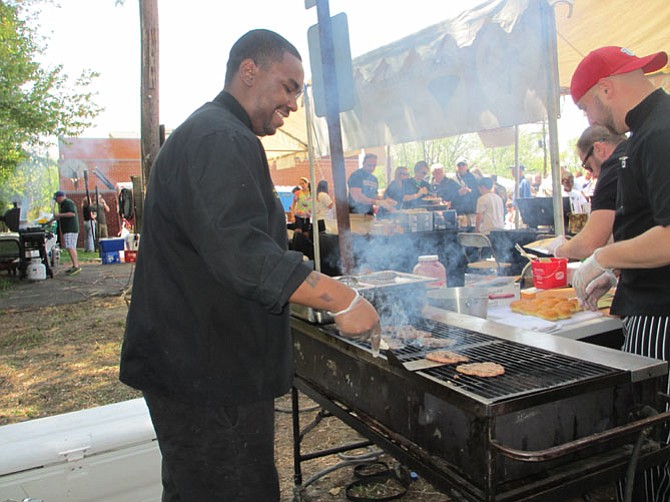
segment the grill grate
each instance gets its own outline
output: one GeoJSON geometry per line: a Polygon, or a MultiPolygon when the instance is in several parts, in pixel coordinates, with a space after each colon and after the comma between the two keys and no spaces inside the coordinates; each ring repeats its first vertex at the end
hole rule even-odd
{"type": "MultiPolygon", "coordinates": [[[[504,366],[505,374],[497,377],[485,378],[466,375],[456,372],[456,365],[447,365],[424,369],[421,372],[454,387],[471,393],[494,402],[518,396],[582,382],[601,377],[616,375],[618,370],[496,337],[432,321],[420,320],[415,324],[417,328],[431,332],[435,338],[449,338],[455,342],[444,349],[468,356],[470,362],[495,362],[504,366]]],[[[408,345],[392,352],[400,362],[405,363],[423,359],[427,353],[437,349],[422,348],[419,342],[414,345],[408,345]]],[[[368,348],[370,344],[359,344],[368,348]]]]}

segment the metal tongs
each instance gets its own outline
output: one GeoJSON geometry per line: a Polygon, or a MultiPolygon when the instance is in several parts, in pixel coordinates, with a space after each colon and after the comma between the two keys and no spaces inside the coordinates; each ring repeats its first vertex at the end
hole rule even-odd
{"type": "Polygon", "coordinates": [[[524,257],[530,261],[538,261],[539,257],[536,255],[527,252],[523,249],[524,248],[517,243],[515,245],[515,249],[524,257]]]}

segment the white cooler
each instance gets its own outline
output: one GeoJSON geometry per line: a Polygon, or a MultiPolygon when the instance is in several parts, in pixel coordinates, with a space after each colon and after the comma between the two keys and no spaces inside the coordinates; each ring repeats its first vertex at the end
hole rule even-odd
{"type": "Polygon", "coordinates": [[[159,502],[161,498],[160,455],[153,428],[144,400],[142,398],[109,405],[0,427],[0,501],[32,499],[47,502],[75,501],[80,502],[159,502]]]}

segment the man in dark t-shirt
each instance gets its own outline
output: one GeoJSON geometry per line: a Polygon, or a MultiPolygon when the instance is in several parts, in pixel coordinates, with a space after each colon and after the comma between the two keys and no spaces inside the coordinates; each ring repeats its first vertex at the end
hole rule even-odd
{"type": "Polygon", "coordinates": [[[348,181],[349,193],[349,203],[350,213],[361,214],[374,214],[374,205],[379,198],[378,193],[378,179],[371,173],[375,170],[377,163],[377,155],[369,153],[365,155],[361,168],[354,172],[350,177],[348,181]]]}
{"type": "Polygon", "coordinates": [[[453,200],[457,198],[460,185],[452,179],[445,176],[444,167],[442,164],[434,164],[432,167],[432,174],[433,178],[432,187],[432,191],[446,203],[451,208],[453,200]]]}
{"type": "Polygon", "coordinates": [[[414,176],[403,181],[402,190],[403,188],[403,207],[408,209],[420,207],[423,202],[423,198],[427,195],[431,194],[432,190],[430,184],[426,181],[429,171],[428,164],[424,160],[417,162],[414,168],[414,176]]]}
{"type": "Polygon", "coordinates": [[[583,229],[568,242],[561,235],[549,247],[555,256],[577,259],[583,259],[591,255],[594,250],[607,244],[611,237],[614,222],[616,205],[617,181],[619,158],[624,155],[626,144],[626,139],[624,135],[614,134],[602,126],[591,126],[584,130],[577,143],[577,152],[582,161],[583,169],[592,172],[597,181],[592,198],[590,215],[583,229]]]}
{"type": "Polygon", "coordinates": [[[463,215],[467,215],[468,219],[468,225],[474,226],[475,222],[476,208],[477,201],[479,194],[477,179],[469,170],[467,161],[462,159],[457,162],[457,169],[455,179],[459,185],[459,189],[451,205],[452,209],[457,211],[459,216],[463,215]]]}
{"type": "Polygon", "coordinates": [[[65,272],[71,276],[77,274],[82,271],[79,265],[77,251],[76,247],[77,243],[79,229],[79,225],[76,206],[74,202],[66,197],[64,193],[60,190],[54,193],[54,199],[59,205],[59,213],[54,215],[52,221],[58,220],[58,224],[62,235],[62,240],[61,244],[67,251],[71,259],[72,267],[65,272]]]}

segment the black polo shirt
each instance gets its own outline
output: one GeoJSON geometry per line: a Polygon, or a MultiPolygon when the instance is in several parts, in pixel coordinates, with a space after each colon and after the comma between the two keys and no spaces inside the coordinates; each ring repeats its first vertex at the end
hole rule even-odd
{"type": "Polygon", "coordinates": [[[616,203],[618,180],[618,174],[619,158],[625,155],[627,140],[620,142],[610,156],[602,163],[599,177],[598,177],[591,201],[591,211],[600,210],[610,210],[614,211],[616,208],[616,203]]]}
{"type": "MultiPolygon", "coordinates": [[[[418,193],[421,188],[426,188],[429,194],[433,191],[429,183],[424,180],[418,181],[414,178],[404,179],[402,186],[403,194],[403,198],[407,195],[414,195],[418,193]]],[[[415,208],[421,206],[422,202],[423,196],[416,199],[405,201],[403,203],[403,208],[415,208]]]]}
{"type": "Polygon", "coordinates": [[[455,181],[445,176],[439,183],[433,185],[433,191],[444,201],[453,201],[458,195],[458,191],[460,188],[459,184],[455,181]]]}
{"type": "MultiPolygon", "coordinates": [[[[614,241],[631,239],[658,225],[665,226],[670,225],[670,109],[670,96],[660,88],[652,93],[626,115],[626,121],[631,131],[625,154],[620,158],[619,177],[614,229],[614,241]]],[[[670,311],[670,265],[651,269],[623,269],[611,311],[618,315],[668,315],[670,311]]]]}
{"type": "Polygon", "coordinates": [[[217,405],[233,405],[274,398],[289,391],[292,379],[292,347],[289,326],[288,299],[312,270],[302,260],[302,253],[288,251],[284,209],[274,188],[263,147],[253,132],[248,114],[230,94],[223,92],[195,112],[171,134],[161,149],[152,170],[144,208],[142,233],[121,357],[121,380],[131,386],[183,402],[217,405]]]}

